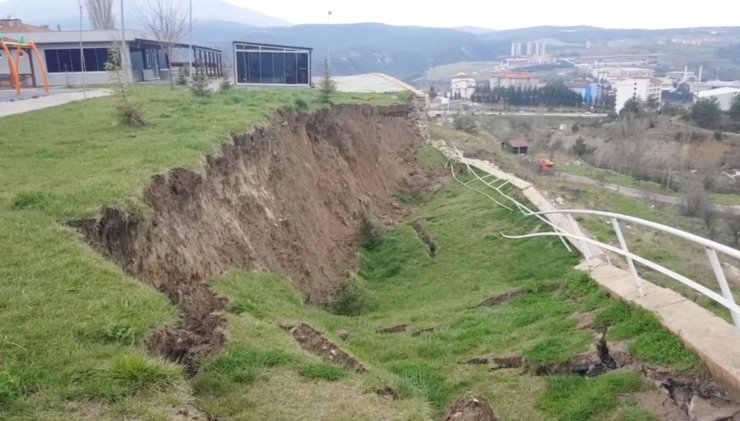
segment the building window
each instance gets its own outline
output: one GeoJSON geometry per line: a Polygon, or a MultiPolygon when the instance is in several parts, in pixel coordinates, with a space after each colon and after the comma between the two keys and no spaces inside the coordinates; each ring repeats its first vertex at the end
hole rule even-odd
{"type": "Polygon", "coordinates": [[[271,51],[255,52],[251,51],[247,52],[237,51],[237,74],[239,83],[260,84],[308,84],[309,66],[308,52],[275,52],[271,51]]]}
{"type": "Polygon", "coordinates": [[[86,72],[98,72],[105,71],[105,65],[108,60],[109,52],[108,48],[86,48],[82,49],[82,55],[79,48],[73,49],[44,49],[47,72],[52,73],[79,72],[83,72],[83,65],[86,72]]]}

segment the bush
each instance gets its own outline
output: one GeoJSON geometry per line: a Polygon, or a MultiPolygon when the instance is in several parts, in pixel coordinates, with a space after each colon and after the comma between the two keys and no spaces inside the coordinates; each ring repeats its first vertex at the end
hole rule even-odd
{"type": "Polygon", "coordinates": [[[579,137],[576,141],[572,148],[572,152],[576,155],[580,157],[587,154],[592,153],[593,149],[589,147],[583,137],[579,137]]]}
{"type": "Polygon", "coordinates": [[[478,126],[476,120],[472,116],[464,115],[457,115],[453,121],[453,127],[457,130],[463,131],[467,133],[474,134],[478,132],[478,126]]]}
{"type": "Polygon", "coordinates": [[[716,98],[713,97],[708,99],[699,99],[692,107],[690,113],[691,120],[701,127],[706,128],[714,128],[719,123],[722,113],[718,102],[716,98]]]}
{"type": "Polygon", "coordinates": [[[724,137],[723,132],[719,131],[715,131],[713,134],[713,136],[714,140],[719,141],[721,141],[723,138],[724,137]]]}
{"type": "Polygon", "coordinates": [[[233,88],[233,84],[231,80],[228,76],[226,76],[222,78],[220,85],[220,90],[223,92],[231,90],[233,88]]]}
{"type": "Polygon", "coordinates": [[[332,306],[331,310],[333,314],[352,317],[358,316],[371,310],[374,306],[367,290],[359,280],[355,279],[347,283],[343,286],[338,299],[332,306]]]}
{"type": "Polygon", "coordinates": [[[361,246],[367,250],[373,250],[379,247],[383,241],[384,232],[383,228],[369,217],[366,214],[363,218],[360,230],[361,246]]]}
{"type": "Polygon", "coordinates": [[[212,91],[209,86],[209,81],[204,72],[199,70],[193,77],[191,82],[190,89],[191,92],[194,96],[203,98],[210,97],[212,93],[212,91]]]}
{"type": "Polygon", "coordinates": [[[186,72],[183,68],[181,68],[178,73],[178,75],[175,81],[177,85],[183,86],[187,85],[188,81],[188,76],[186,72]]]}
{"type": "Polygon", "coordinates": [[[697,187],[686,193],[683,202],[683,211],[684,215],[692,217],[703,217],[705,213],[711,211],[713,208],[712,200],[703,188],[697,187]]]}
{"type": "Polygon", "coordinates": [[[137,103],[128,102],[130,103],[122,103],[116,106],[115,111],[118,120],[120,124],[132,127],[141,127],[149,125],[141,105],[137,103]]]}

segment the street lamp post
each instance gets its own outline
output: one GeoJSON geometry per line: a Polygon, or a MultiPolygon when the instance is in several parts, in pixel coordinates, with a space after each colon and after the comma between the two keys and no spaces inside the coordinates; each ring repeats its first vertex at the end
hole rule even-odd
{"type": "Polygon", "coordinates": [[[190,0],[189,5],[189,63],[190,61],[189,70],[189,76],[192,80],[193,74],[193,59],[194,61],[193,52],[193,34],[192,30],[193,14],[193,4],[192,0],[190,0]]]}
{"type": "MultiPolygon", "coordinates": [[[[330,70],[331,68],[331,58],[330,43],[330,39],[327,44],[327,66],[330,70]]],[[[330,9],[327,14],[327,23],[328,27],[331,23],[331,20],[332,12],[330,9]]]]}
{"type": "Polygon", "coordinates": [[[124,61],[126,45],[125,36],[125,29],[124,6],[124,0],[120,0],[121,27],[121,40],[120,63],[121,68],[124,74],[124,79],[126,83],[129,81],[128,76],[128,72],[125,68],[124,61]]]}

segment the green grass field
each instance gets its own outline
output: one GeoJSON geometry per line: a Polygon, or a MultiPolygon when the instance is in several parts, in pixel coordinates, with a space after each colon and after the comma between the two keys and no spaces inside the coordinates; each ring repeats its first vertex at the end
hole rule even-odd
{"type": "Polygon", "coordinates": [[[196,396],[211,414],[230,419],[258,419],[269,414],[276,419],[290,419],[310,413],[319,405],[329,419],[370,419],[390,412],[392,419],[429,419],[437,416],[461,394],[486,395],[502,420],[556,419],[561,420],[589,420],[629,413],[652,419],[624,396],[648,387],[636,374],[616,373],[593,380],[567,376],[539,377],[522,373],[521,369],[489,371],[487,366],[464,365],[459,362],[478,356],[519,354],[538,364],[564,362],[596,340],[591,332],[575,330],[574,313],[599,309],[598,323],[611,326],[611,339],[633,339],[632,351],[643,360],[681,370],[697,368],[698,358],[688,351],[651,316],[608,298],[588,277],[571,269],[579,259],[568,253],[556,239],[505,240],[499,232],[528,232],[535,223],[493,206],[489,200],[456,184],[440,190],[429,202],[422,204],[408,221],[385,233],[380,244],[362,251],[362,266],[346,299],[353,305],[340,307],[347,316],[304,306],[301,297],[279,275],[239,272],[215,281],[215,289],[233,300],[238,314],[229,315],[230,346],[227,353],[213,360],[195,380],[196,396]],[[369,374],[339,373],[322,366],[316,357],[302,350],[279,326],[308,322],[369,366],[369,374]],[[475,308],[483,299],[522,287],[541,288],[555,284],[558,291],[534,293],[490,309],[475,308]],[[436,258],[432,258],[410,224],[418,218],[427,218],[427,227],[441,248],[436,258]],[[346,402],[315,404],[317,383],[321,388],[345,385],[346,402]],[[399,399],[378,401],[373,390],[394,390],[399,399]],[[377,330],[402,324],[408,325],[406,333],[382,334],[377,330]],[[345,342],[337,334],[343,328],[351,333],[345,342]],[[267,395],[266,389],[283,391],[275,395],[267,395]],[[245,361],[243,365],[233,364],[234,359],[245,361]]]}
{"type": "MultiPolygon", "coordinates": [[[[187,389],[181,368],[146,354],[142,341],[151,329],[176,320],[177,313],[164,296],[123,274],[117,267],[89,249],[72,230],[63,225],[68,220],[93,216],[105,205],[118,205],[145,213],[140,193],[152,175],[174,167],[201,168],[204,154],[215,151],[232,131],[242,132],[266,120],[277,108],[294,107],[299,98],[312,109],[318,108],[315,90],[236,90],[217,95],[207,100],[194,100],[185,89],[171,90],[167,87],[141,87],[138,95],[151,124],[146,128],[131,129],[118,126],[113,115],[114,98],[104,98],[2,119],[3,135],[0,140],[0,238],[0,419],[146,418],[171,419],[173,408],[187,399],[187,389]]],[[[337,94],[336,102],[400,103],[406,100],[405,96],[337,94]]]]}

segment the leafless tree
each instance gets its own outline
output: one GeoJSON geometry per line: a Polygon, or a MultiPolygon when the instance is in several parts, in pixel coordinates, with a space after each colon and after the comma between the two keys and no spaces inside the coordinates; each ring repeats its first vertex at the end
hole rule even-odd
{"type": "MultiPolygon", "coordinates": [[[[171,63],[173,49],[178,42],[184,37],[187,32],[187,27],[188,15],[187,8],[182,4],[180,0],[150,0],[145,3],[145,6],[139,8],[139,18],[142,26],[156,38],[159,44],[161,49],[165,51],[171,63]]],[[[174,90],[174,82],[172,69],[170,69],[169,76],[171,86],[174,90]]]]}
{"type": "Polygon", "coordinates": [[[86,7],[89,20],[94,29],[99,30],[111,30],[115,29],[115,21],[113,13],[113,0],[85,0],[86,7]]]}
{"type": "Polygon", "coordinates": [[[734,241],[734,245],[737,247],[740,240],[740,215],[732,213],[726,215],[726,221],[730,230],[730,233],[734,241]]]}

